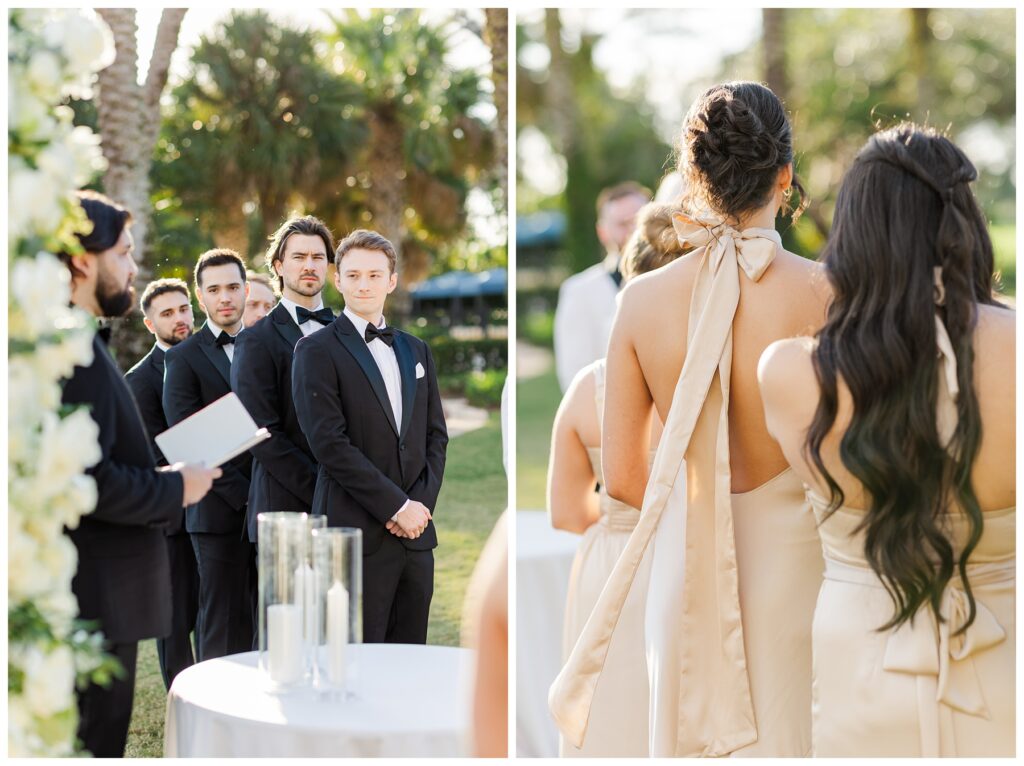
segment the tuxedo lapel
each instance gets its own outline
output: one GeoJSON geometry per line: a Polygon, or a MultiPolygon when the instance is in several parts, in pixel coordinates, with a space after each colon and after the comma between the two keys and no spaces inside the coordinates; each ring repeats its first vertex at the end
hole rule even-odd
{"type": "Polygon", "coordinates": [[[223,348],[216,345],[216,340],[207,322],[201,330],[200,347],[204,353],[210,360],[228,385],[230,388],[230,363],[223,348]]]}
{"type": "Polygon", "coordinates": [[[334,328],[341,342],[357,362],[371,385],[376,397],[395,433],[399,435],[399,429],[395,422],[394,414],[382,375],[363,337],[359,336],[351,322],[343,313],[335,322],[334,328]]]}
{"type": "Polygon", "coordinates": [[[404,438],[410,423],[414,404],[417,381],[415,375],[415,363],[413,354],[406,340],[400,333],[396,332],[393,347],[396,355],[401,377],[402,415],[402,421],[399,434],[400,438],[404,438]]]}
{"type": "Polygon", "coordinates": [[[164,360],[165,352],[158,346],[154,345],[150,355],[150,364],[156,372],[161,380],[162,380],[164,372],[164,360]]]}
{"type": "Polygon", "coordinates": [[[289,344],[292,350],[303,335],[301,330],[292,318],[290,313],[283,303],[279,303],[271,312],[272,321],[275,329],[289,344]]]}

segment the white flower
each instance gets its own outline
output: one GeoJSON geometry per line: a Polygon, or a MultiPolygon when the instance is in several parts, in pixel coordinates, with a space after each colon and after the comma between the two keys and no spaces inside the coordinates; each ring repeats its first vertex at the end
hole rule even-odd
{"type": "Polygon", "coordinates": [[[47,717],[66,710],[74,704],[74,658],[68,646],[59,646],[48,653],[44,653],[36,647],[31,647],[26,653],[24,668],[25,672],[24,695],[30,711],[39,717],[47,717]]]}
{"type": "Polygon", "coordinates": [[[69,538],[58,531],[41,549],[41,558],[40,562],[45,569],[50,580],[60,591],[65,591],[71,587],[71,581],[77,571],[77,550],[74,544],[69,538]]]}
{"type": "Polygon", "coordinates": [[[48,43],[61,49],[68,62],[70,73],[89,72],[99,71],[112,63],[114,56],[114,45],[112,33],[106,23],[94,14],[71,13],[50,22],[44,29],[44,36],[48,43]]]}
{"type": "Polygon", "coordinates": [[[11,603],[39,596],[47,590],[50,584],[45,576],[40,573],[37,566],[39,544],[34,536],[25,533],[22,529],[15,526],[12,522],[9,529],[8,550],[8,596],[11,603]]]}
{"type": "Polygon", "coordinates": [[[81,516],[90,513],[95,509],[98,498],[98,490],[94,478],[84,474],[73,477],[60,495],[53,500],[51,509],[55,519],[70,529],[77,528],[81,516]]]}
{"type": "Polygon", "coordinates": [[[40,453],[38,472],[57,488],[63,488],[76,475],[81,474],[84,469],[95,464],[101,457],[101,451],[98,444],[99,428],[85,407],[77,409],[65,419],[58,419],[50,413],[46,413],[43,420],[43,431],[39,449],[40,453]]]}
{"type": "Polygon", "coordinates": [[[63,187],[47,174],[26,167],[9,174],[9,215],[12,223],[20,233],[27,234],[35,233],[48,234],[57,229],[64,215],[62,202],[67,193],[63,187]]]}
{"type": "Polygon", "coordinates": [[[40,96],[51,98],[55,95],[59,96],[62,78],[61,63],[58,57],[49,51],[38,51],[31,56],[27,69],[27,77],[29,82],[40,96]]]}
{"type": "MultiPolygon", "coordinates": [[[[52,332],[58,321],[65,327],[74,325],[69,316],[79,316],[68,309],[67,304],[70,299],[70,271],[56,256],[41,251],[33,258],[17,258],[10,275],[11,297],[23,308],[17,324],[24,324],[26,331],[25,339],[34,340],[44,333],[52,332]]],[[[11,328],[11,335],[17,338],[20,334],[11,328]]]]}
{"type": "MultiPolygon", "coordinates": [[[[9,358],[8,369],[9,439],[16,440],[27,449],[33,448],[34,440],[30,440],[28,431],[38,423],[39,414],[43,411],[52,411],[60,407],[61,397],[60,385],[55,379],[45,380],[38,377],[30,357],[23,355],[14,355],[9,358]]],[[[15,459],[12,452],[11,459],[15,459]]]]}
{"type": "Polygon", "coordinates": [[[77,176],[73,186],[83,186],[89,182],[95,174],[105,171],[108,165],[108,161],[102,152],[100,136],[85,126],[76,126],[68,136],[67,145],[72,154],[77,176]]]}
{"type": "Polygon", "coordinates": [[[35,728],[32,715],[27,706],[24,695],[8,694],[8,758],[16,758],[38,756],[38,751],[34,750],[30,743],[31,736],[30,731],[35,728]]]}

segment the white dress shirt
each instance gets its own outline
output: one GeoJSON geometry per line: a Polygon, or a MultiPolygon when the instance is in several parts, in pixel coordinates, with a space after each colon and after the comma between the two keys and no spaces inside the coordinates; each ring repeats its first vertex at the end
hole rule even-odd
{"type": "MultiPolygon", "coordinates": [[[[222,328],[211,322],[208,322],[207,325],[214,335],[215,339],[219,338],[221,332],[223,332],[222,328]]],[[[231,344],[227,344],[222,347],[228,357],[229,363],[233,361],[234,344],[232,342],[231,344]]],[[[237,333],[232,337],[237,338],[237,333]]],[[[243,330],[239,330],[240,333],[243,330]]]]}
{"type": "Polygon", "coordinates": [[[169,350],[170,346],[158,338],[156,340],[156,344],[158,348],[165,352],[169,350]]]}
{"type": "MultiPolygon", "coordinates": [[[[282,297],[280,302],[288,311],[291,317],[306,338],[310,335],[326,326],[312,318],[299,325],[296,311],[298,304],[286,298],[282,297]]],[[[324,306],[321,298],[318,304],[311,310],[315,312],[321,310],[324,306]]]]}
{"type": "MultiPolygon", "coordinates": [[[[396,425],[400,429],[402,420],[401,377],[396,355],[394,349],[378,338],[374,338],[366,345],[383,377],[396,425]]],[[[366,328],[370,323],[345,307],[344,313],[353,324],[360,338],[364,338],[366,328]]],[[[393,521],[407,505],[409,501],[407,500],[393,516],[393,521]]],[[[382,329],[387,326],[382,315],[378,328],[382,329]]]]}
{"type": "Polygon", "coordinates": [[[566,279],[560,287],[554,322],[554,351],[557,376],[561,389],[565,391],[579,371],[589,364],[606,356],[612,324],[617,307],[616,298],[619,290],[610,274],[614,269],[619,255],[609,254],[604,261],[566,279]]]}

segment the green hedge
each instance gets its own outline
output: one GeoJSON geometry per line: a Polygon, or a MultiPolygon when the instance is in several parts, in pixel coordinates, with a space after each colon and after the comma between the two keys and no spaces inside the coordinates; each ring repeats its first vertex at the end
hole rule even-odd
{"type": "Polygon", "coordinates": [[[507,373],[503,370],[488,370],[483,372],[472,372],[466,378],[465,395],[470,405],[491,408],[500,406],[502,390],[507,373]]]}
{"type": "Polygon", "coordinates": [[[520,324],[520,334],[521,338],[535,345],[548,348],[553,348],[554,323],[554,312],[549,310],[527,314],[520,324]]]}
{"type": "Polygon", "coordinates": [[[456,340],[448,336],[438,336],[428,341],[435,363],[438,376],[447,376],[460,375],[475,371],[505,370],[508,365],[508,339],[485,339],[466,341],[456,340]]]}

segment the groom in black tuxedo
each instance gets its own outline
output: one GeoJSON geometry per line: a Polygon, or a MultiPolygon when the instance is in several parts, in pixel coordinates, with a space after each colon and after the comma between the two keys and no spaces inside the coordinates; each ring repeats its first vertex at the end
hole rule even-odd
{"type": "MultiPolygon", "coordinates": [[[[198,662],[253,649],[256,587],[254,549],[245,538],[244,527],[252,458],[248,450],[222,465],[223,474],[203,501],[186,509],[185,527],[191,538],[199,573],[199,610],[196,628],[198,662]]],[[[174,425],[230,392],[230,370],[236,337],[241,330],[244,305],[248,291],[244,264],[237,252],[216,248],[201,255],[195,268],[196,296],[208,320],[196,334],[166,352],[163,405],[168,424],[174,425]]]]}
{"type": "Polygon", "coordinates": [[[424,341],[384,325],[383,311],[386,298],[397,286],[396,253],[390,241],[375,232],[358,229],[339,243],[335,256],[335,283],[345,300],[345,310],[329,328],[300,340],[296,346],[292,374],[292,388],[297,416],[319,465],[312,512],[327,515],[329,526],[359,527],[363,534],[363,639],[368,642],[425,643],[433,582],[433,552],[437,540],[432,518],[441,485],[448,439],[432,356],[424,341]]]}
{"type": "MultiPolygon", "coordinates": [[[[175,278],[153,280],[146,286],[140,302],[146,328],[155,336],[154,346],[124,377],[136,400],[158,466],[167,465],[166,461],[154,438],[168,428],[162,402],[165,352],[192,335],[194,320],[188,285],[182,280],[175,278]]],[[[191,635],[195,627],[198,608],[198,574],[194,551],[184,525],[185,511],[183,507],[174,521],[166,530],[171,579],[170,599],[172,615],[172,631],[167,637],[158,639],[156,645],[159,663],[165,687],[168,691],[175,675],[195,663],[191,635]]]]}
{"type": "Polygon", "coordinates": [[[317,462],[299,424],[292,398],[292,359],[296,342],[334,322],[334,314],[323,305],[322,293],[333,248],[333,237],[323,222],[311,216],[289,218],[274,234],[266,258],[283,297],[275,308],[239,335],[231,368],[231,386],[258,426],[267,428],[273,437],[252,448],[253,462],[246,523],[249,541],[257,543],[257,514],[265,512],[311,512],[317,471],[317,462]]]}

